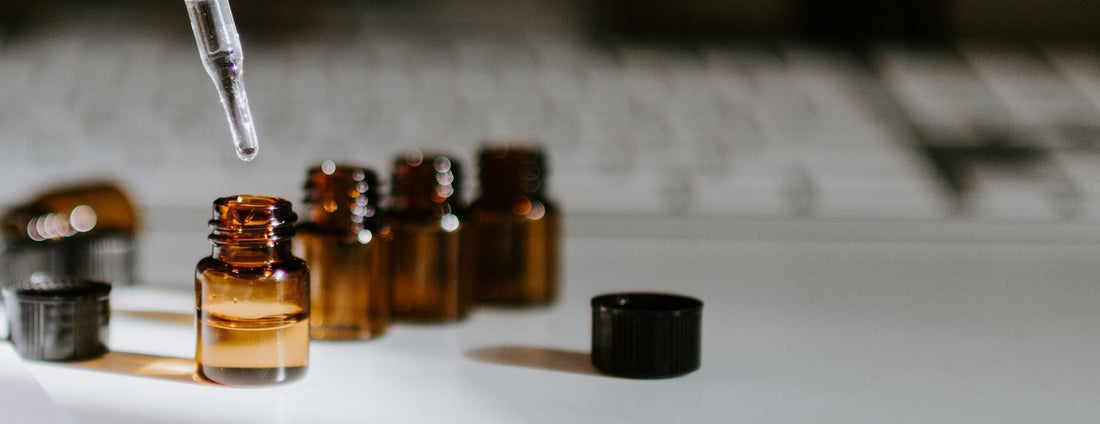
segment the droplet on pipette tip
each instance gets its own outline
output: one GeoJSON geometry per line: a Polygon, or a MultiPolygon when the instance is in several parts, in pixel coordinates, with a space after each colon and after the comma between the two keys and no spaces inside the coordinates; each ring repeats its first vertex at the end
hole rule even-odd
{"type": "Polygon", "coordinates": [[[238,80],[240,84],[234,96],[224,96],[222,102],[225,107],[235,148],[238,156],[243,161],[251,161],[257,156],[259,146],[255,128],[252,121],[247,98],[242,82],[238,80]]]}
{"type": "Polygon", "coordinates": [[[237,155],[242,161],[247,162],[252,161],[250,160],[256,159],[256,148],[241,148],[237,150],[237,155]]]}

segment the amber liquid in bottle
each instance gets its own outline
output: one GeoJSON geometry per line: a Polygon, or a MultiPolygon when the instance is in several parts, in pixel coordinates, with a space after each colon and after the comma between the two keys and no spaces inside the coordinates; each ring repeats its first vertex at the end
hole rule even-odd
{"type": "Polygon", "coordinates": [[[376,337],[385,333],[390,323],[390,305],[391,267],[389,250],[392,238],[390,230],[383,220],[379,208],[379,183],[374,173],[364,168],[327,162],[310,170],[305,188],[307,219],[299,226],[295,246],[298,255],[307,261],[310,267],[311,301],[310,334],[315,339],[363,339],[376,337]]]}
{"type": "Polygon", "coordinates": [[[469,234],[467,251],[471,252],[472,281],[476,284],[475,294],[477,302],[486,304],[520,306],[547,304],[557,299],[559,283],[559,238],[560,214],[553,202],[544,195],[546,170],[542,153],[537,148],[522,146],[484,147],[479,153],[479,197],[470,205],[467,229],[469,234]]]}
{"type": "Polygon", "coordinates": [[[395,161],[391,189],[392,206],[388,218],[394,235],[393,246],[394,284],[392,311],[395,319],[423,322],[447,322],[461,320],[469,314],[471,303],[471,286],[461,273],[461,238],[464,232],[459,187],[461,176],[457,163],[448,157],[439,155],[427,156],[417,154],[400,158],[395,161]]]}
{"type": "Polygon", "coordinates": [[[209,380],[228,385],[261,385],[293,381],[304,377],[308,363],[309,329],[309,276],[306,262],[292,255],[291,239],[297,218],[288,201],[273,197],[236,196],[217,199],[214,203],[214,218],[209,222],[213,230],[210,239],[214,246],[212,255],[200,261],[196,269],[196,309],[198,324],[196,358],[200,373],[209,380]]]}

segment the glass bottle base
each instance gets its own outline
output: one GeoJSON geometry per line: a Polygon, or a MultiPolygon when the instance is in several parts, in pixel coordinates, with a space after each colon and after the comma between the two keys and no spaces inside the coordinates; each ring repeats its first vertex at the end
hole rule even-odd
{"type": "Polygon", "coordinates": [[[222,384],[236,386],[257,386],[292,382],[300,379],[306,375],[307,366],[291,367],[253,368],[219,367],[207,366],[203,365],[199,367],[200,372],[203,377],[211,381],[222,384]]]}
{"type": "Polygon", "coordinates": [[[394,312],[392,318],[395,321],[399,321],[409,323],[448,323],[461,321],[466,318],[467,314],[454,314],[434,312],[394,312]]]}
{"type": "Polygon", "coordinates": [[[324,326],[320,327],[311,327],[310,332],[311,339],[336,340],[362,340],[376,338],[386,333],[385,327],[379,328],[375,328],[351,326],[324,326]]]}
{"type": "Polygon", "coordinates": [[[486,296],[477,298],[477,304],[481,305],[507,309],[508,308],[530,308],[547,307],[554,304],[554,299],[548,298],[542,298],[506,297],[496,297],[486,296]]]}

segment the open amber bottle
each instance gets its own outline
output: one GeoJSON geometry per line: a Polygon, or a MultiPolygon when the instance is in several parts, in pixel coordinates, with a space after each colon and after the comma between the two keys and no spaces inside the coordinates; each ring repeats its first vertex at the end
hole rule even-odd
{"type": "Polygon", "coordinates": [[[479,153],[479,195],[470,205],[467,223],[472,279],[476,285],[476,299],[478,303],[518,306],[548,304],[556,298],[558,291],[560,220],[558,209],[545,194],[547,170],[542,152],[537,147],[517,145],[505,145],[482,148],[479,153]]]}
{"type": "Polygon", "coordinates": [[[444,155],[427,155],[417,152],[395,159],[391,184],[391,206],[388,217],[394,236],[394,285],[392,312],[395,319],[425,322],[444,322],[462,320],[469,313],[471,302],[471,287],[462,274],[461,254],[463,231],[463,213],[460,200],[461,174],[458,162],[444,155]]]}
{"type": "Polygon", "coordinates": [[[213,218],[209,223],[213,230],[209,238],[213,245],[212,255],[198,262],[196,273],[196,298],[198,326],[196,357],[200,372],[207,379],[227,385],[259,385],[294,381],[304,376],[307,368],[309,340],[309,277],[306,262],[292,255],[292,238],[297,217],[288,201],[275,197],[241,195],[216,199],[213,206],[213,218]]]}
{"type": "Polygon", "coordinates": [[[311,287],[310,333],[313,339],[362,339],[375,337],[385,333],[390,321],[390,299],[391,273],[389,251],[392,235],[383,218],[379,203],[380,189],[376,175],[366,168],[327,161],[309,170],[305,187],[305,218],[298,228],[295,252],[309,264],[311,287]]]}

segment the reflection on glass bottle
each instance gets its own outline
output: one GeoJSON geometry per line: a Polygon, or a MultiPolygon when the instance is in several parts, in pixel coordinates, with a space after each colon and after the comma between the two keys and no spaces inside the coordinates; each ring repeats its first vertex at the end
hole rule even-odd
{"type": "Polygon", "coordinates": [[[394,286],[392,310],[395,319],[428,322],[443,322],[461,320],[469,313],[471,301],[471,287],[461,272],[460,258],[463,217],[460,188],[461,174],[458,162],[446,156],[411,153],[395,160],[391,185],[391,208],[388,217],[394,236],[394,286]]]}
{"type": "Polygon", "coordinates": [[[134,280],[135,230],[137,226],[137,213],[127,197],[117,186],[107,183],[93,183],[59,188],[42,193],[29,202],[9,210],[2,218],[5,241],[3,260],[4,278],[11,283],[28,280],[36,273],[58,276],[70,276],[109,282],[113,284],[131,284],[134,280]]]}
{"type": "Polygon", "coordinates": [[[299,226],[295,252],[309,264],[311,287],[311,336],[316,339],[360,339],[376,337],[384,333],[389,325],[391,273],[389,254],[392,235],[382,216],[379,207],[380,187],[376,175],[368,169],[327,161],[309,171],[305,188],[306,217],[299,226]]]}
{"type": "Polygon", "coordinates": [[[195,282],[198,329],[195,359],[203,376],[215,382],[231,385],[258,385],[294,381],[305,375],[308,361],[310,304],[309,299],[309,276],[306,262],[292,255],[292,238],[297,217],[288,201],[279,198],[241,195],[216,199],[209,240],[213,245],[212,255],[198,262],[195,282]]]}
{"type": "Polygon", "coordinates": [[[544,158],[540,150],[534,147],[513,145],[483,148],[479,153],[479,195],[469,208],[467,224],[469,247],[472,259],[472,279],[475,283],[476,300],[480,303],[516,306],[546,304],[555,300],[558,291],[559,253],[559,211],[545,194],[547,173],[544,158]]]}

